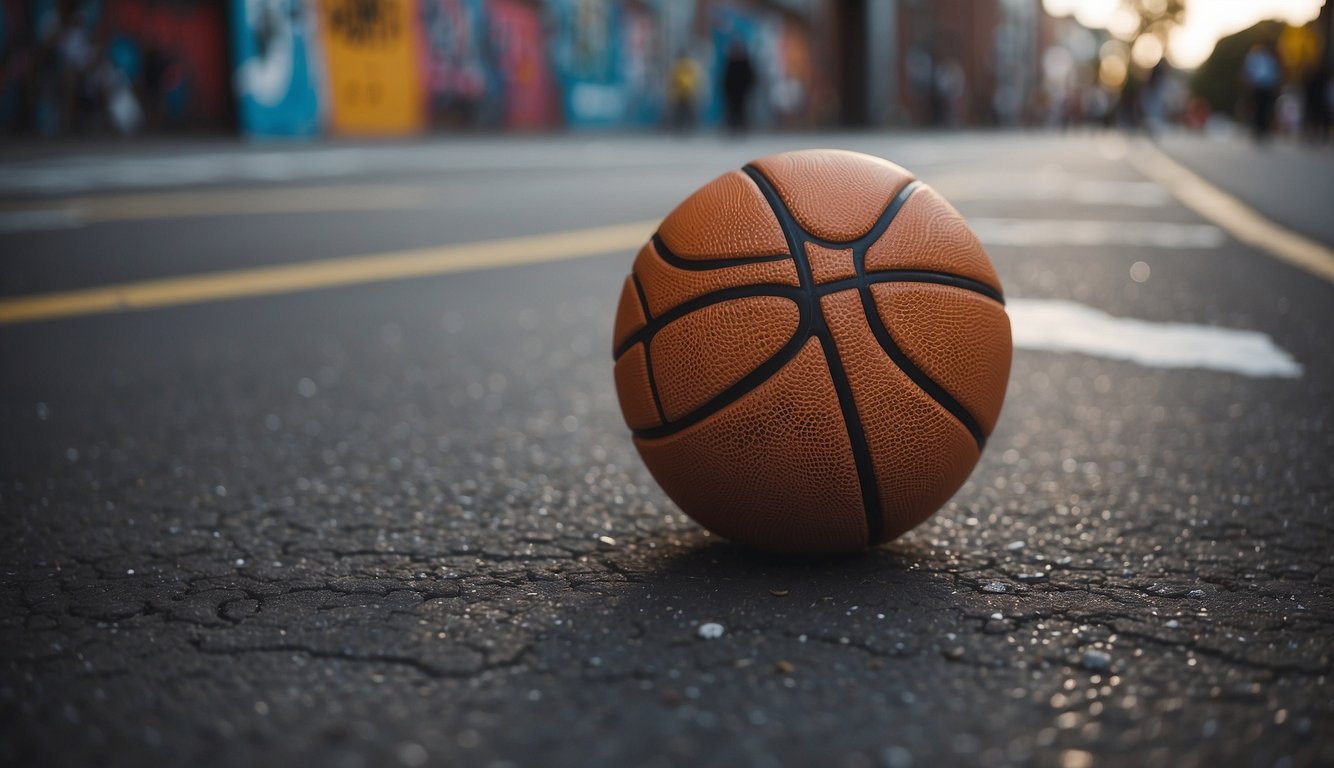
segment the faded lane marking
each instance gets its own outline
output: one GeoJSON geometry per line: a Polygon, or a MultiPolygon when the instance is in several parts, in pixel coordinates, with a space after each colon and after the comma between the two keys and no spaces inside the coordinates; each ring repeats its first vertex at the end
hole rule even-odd
{"type": "Polygon", "coordinates": [[[1209,224],[1188,224],[1154,221],[1033,219],[993,218],[974,217],[967,220],[970,227],[984,244],[997,246],[1124,246],[1172,249],[1193,248],[1216,248],[1222,246],[1226,239],[1222,230],[1209,224]]]}
{"type": "Polygon", "coordinates": [[[1228,232],[1238,240],[1265,251],[1280,260],[1305,270],[1329,282],[1334,282],[1334,249],[1282,227],[1239,200],[1216,187],[1175,161],[1149,142],[1139,142],[1129,158],[1133,166],[1146,176],[1161,184],[1183,204],[1228,232]]]}
{"type": "Polygon", "coordinates": [[[651,220],[611,226],[504,239],[230,271],[156,279],[61,292],[0,299],[0,325],[74,316],[143,310],[171,306],[314,290],[342,286],[579,258],[624,250],[635,251],[651,236],[659,221],[651,220]]]}
{"type": "Polygon", "coordinates": [[[46,207],[42,208],[18,209],[0,211],[0,233],[72,229],[81,227],[84,223],[76,210],[67,207],[53,208],[46,207]]]}
{"type": "Polygon", "coordinates": [[[1171,200],[1170,195],[1157,182],[1086,179],[1064,173],[1054,174],[1041,174],[1020,184],[1015,183],[1014,174],[978,173],[974,174],[934,174],[924,180],[949,200],[955,202],[1007,202],[1056,201],[1101,207],[1118,206],[1137,208],[1158,208],[1171,200]]]}
{"type": "Polygon", "coordinates": [[[1258,377],[1296,378],[1302,375],[1303,368],[1294,357],[1262,332],[1195,324],[1154,322],[1117,317],[1072,301],[1054,300],[1010,299],[1006,308],[1011,320],[1015,348],[1074,353],[1133,362],[1149,367],[1209,369],[1258,377]]]}
{"type": "Polygon", "coordinates": [[[72,228],[91,223],[247,215],[289,214],[294,213],[373,211],[438,207],[427,188],[402,185],[333,185],[335,186],[179,191],[175,192],[71,198],[0,208],[0,232],[72,228]]]}

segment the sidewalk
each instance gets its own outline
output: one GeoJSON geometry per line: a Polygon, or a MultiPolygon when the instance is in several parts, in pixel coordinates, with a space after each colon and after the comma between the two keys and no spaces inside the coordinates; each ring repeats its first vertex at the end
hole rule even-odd
{"type": "Polygon", "coordinates": [[[1244,136],[1203,136],[1186,133],[1173,133],[1156,138],[1156,144],[1175,159],[1213,184],[1244,202],[1276,222],[1329,245],[1334,245],[1334,149],[1329,146],[1318,147],[1277,139],[1260,147],[1244,136]]]}

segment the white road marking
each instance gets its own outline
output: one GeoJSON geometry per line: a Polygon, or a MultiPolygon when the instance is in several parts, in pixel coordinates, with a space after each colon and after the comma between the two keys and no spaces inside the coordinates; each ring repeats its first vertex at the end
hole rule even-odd
{"type": "Polygon", "coordinates": [[[1131,361],[1148,367],[1208,369],[1258,377],[1298,378],[1304,367],[1290,354],[1262,332],[1186,323],[1163,323],[1117,317],[1072,301],[1059,300],[1012,299],[1007,302],[1015,348],[1076,353],[1111,359],[1131,361]]]}
{"type": "Polygon", "coordinates": [[[1055,201],[1102,207],[1117,206],[1136,208],[1158,208],[1171,200],[1171,196],[1157,183],[1149,181],[1123,181],[1086,179],[1068,175],[1043,176],[1021,183],[1016,182],[1013,174],[956,174],[952,175],[932,175],[925,179],[930,185],[952,202],[996,202],[1055,201]]]}
{"type": "Polygon", "coordinates": [[[1156,221],[1032,219],[1002,218],[971,218],[967,222],[984,244],[1002,246],[1124,246],[1172,249],[1195,248],[1199,249],[1218,248],[1226,242],[1226,236],[1218,227],[1206,224],[1186,224],[1156,221]]]}

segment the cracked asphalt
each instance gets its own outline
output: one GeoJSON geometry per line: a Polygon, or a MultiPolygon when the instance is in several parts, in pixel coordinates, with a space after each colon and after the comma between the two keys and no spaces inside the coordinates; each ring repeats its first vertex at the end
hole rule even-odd
{"type": "MultiPolygon", "coordinates": [[[[1073,300],[1118,316],[1263,331],[1304,366],[1300,378],[1267,378],[1018,349],[1002,420],[969,482],[936,516],[898,541],[850,558],[798,561],[757,555],[706,535],[677,510],[647,475],[621,420],[611,380],[610,321],[632,252],[307,292],[0,326],[0,762],[11,765],[813,765],[1294,766],[1334,764],[1334,697],[1330,696],[1334,502],[1334,287],[1228,238],[1215,248],[1115,244],[988,246],[1010,298],[1073,300]],[[702,623],[721,624],[721,637],[701,638],[702,623]]],[[[0,232],[0,298],[141,279],[589,227],[657,217],[701,183],[762,153],[834,144],[890,157],[939,187],[968,217],[1202,224],[1188,209],[1148,189],[1115,138],[964,134],[945,136],[795,136],[731,142],[645,138],[481,140],[339,148],[366,161],[338,184],[416,188],[419,201],[393,210],[231,213],[0,232]],[[1093,205],[1074,193],[1092,184],[1149,195],[1093,205]],[[1043,182],[1050,195],[1012,194],[1043,182]]],[[[257,187],[230,161],[261,150],[212,146],[220,160],[213,183],[116,189],[96,172],[105,159],[9,161],[15,178],[56,179],[58,196],[9,198],[25,207],[66,205],[71,196],[184,196],[257,187]]],[[[264,183],[293,193],[325,184],[316,147],[291,149],[290,177],[264,183]]],[[[117,150],[116,161],[171,164],[172,149],[117,150]]]]}

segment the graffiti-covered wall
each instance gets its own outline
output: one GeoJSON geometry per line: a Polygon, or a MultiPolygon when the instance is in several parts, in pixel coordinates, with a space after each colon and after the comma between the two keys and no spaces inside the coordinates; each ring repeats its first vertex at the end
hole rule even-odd
{"type": "Polygon", "coordinates": [[[560,79],[562,100],[566,124],[577,127],[649,125],[657,122],[661,112],[663,79],[660,75],[662,58],[659,46],[659,17],[647,5],[606,0],[557,0],[549,4],[554,23],[553,53],[560,79]]]}
{"type": "Polygon", "coordinates": [[[317,67],[315,22],[302,0],[242,0],[232,4],[232,46],[235,63],[233,75],[241,130],[249,135],[302,137],[317,135],[323,126],[319,95],[320,84],[317,67]]]}
{"type": "Polygon", "coordinates": [[[255,134],[307,134],[312,116],[324,115],[324,129],[334,133],[400,133],[421,130],[519,130],[648,127],[662,123],[681,94],[672,92],[673,71],[683,56],[692,58],[700,73],[686,95],[705,124],[720,120],[722,97],[718,83],[728,49],[739,39],[750,54],[756,73],[752,115],[763,126],[798,125],[806,114],[815,80],[810,25],[816,0],[303,0],[232,0],[239,29],[234,33],[243,130],[255,134]],[[259,121],[246,67],[265,49],[276,63],[305,50],[306,68],[273,65],[289,80],[292,103],[268,114],[284,114],[289,123],[259,121]],[[273,8],[283,8],[282,18],[275,21],[273,8]],[[270,39],[267,49],[256,41],[270,39]]]}
{"type": "Polygon", "coordinates": [[[331,129],[338,134],[406,134],[419,131],[423,125],[424,107],[419,86],[419,44],[417,4],[414,0],[318,0],[318,13],[327,69],[331,129]]]}
{"type": "Polygon", "coordinates": [[[0,5],[0,130],[45,135],[93,135],[111,133],[214,130],[230,126],[233,108],[225,38],[224,3],[202,0],[5,0],[0,5]]]}
{"type": "Polygon", "coordinates": [[[232,129],[257,137],[408,134],[424,131],[587,129],[649,127],[686,114],[707,125],[721,119],[721,77],[727,51],[738,41],[748,52],[756,74],[750,114],[761,127],[798,124],[807,113],[818,67],[811,54],[814,9],[833,0],[0,0],[0,129],[45,134],[232,129]]]}

